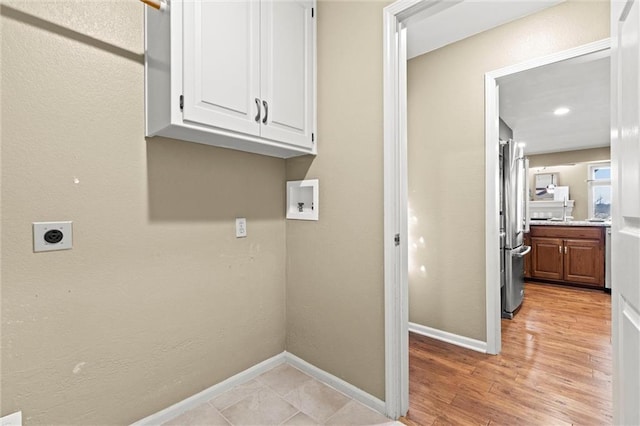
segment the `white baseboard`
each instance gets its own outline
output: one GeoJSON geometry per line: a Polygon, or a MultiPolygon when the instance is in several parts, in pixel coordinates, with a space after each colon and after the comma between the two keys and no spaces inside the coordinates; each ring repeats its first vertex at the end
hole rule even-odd
{"type": "Polygon", "coordinates": [[[477,340],[433,328],[410,322],[409,325],[409,331],[412,332],[462,347],[487,354],[487,343],[477,340]]]}
{"type": "Polygon", "coordinates": [[[283,352],[287,363],[297,368],[318,380],[332,387],[337,390],[386,416],[386,407],[385,402],[373,396],[345,381],[319,368],[288,352],[283,352]]]}
{"type": "Polygon", "coordinates": [[[215,385],[171,406],[156,413],[142,419],[132,424],[132,426],[142,426],[159,425],[168,421],[191,409],[195,408],[200,405],[225,392],[236,386],[249,381],[280,364],[286,362],[285,352],[282,352],[243,371],[215,385]]]}

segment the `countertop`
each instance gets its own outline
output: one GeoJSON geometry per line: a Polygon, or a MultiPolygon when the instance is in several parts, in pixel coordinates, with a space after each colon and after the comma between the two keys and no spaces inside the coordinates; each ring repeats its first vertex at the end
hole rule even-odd
{"type": "Polygon", "coordinates": [[[544,220],[530,220],[530,226],[579,226],[602,227],[611,227],[611,221],[598,222],[584,221],[566,221],[544,220]]]}

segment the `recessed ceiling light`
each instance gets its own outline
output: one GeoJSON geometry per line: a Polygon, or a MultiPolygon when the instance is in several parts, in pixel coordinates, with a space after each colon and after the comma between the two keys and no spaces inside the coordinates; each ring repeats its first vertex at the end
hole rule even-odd
{"type": "Polygon", "coordinates": [[[566,107],[558,107],[554,112],[555,115],[560,116],[568,114],[570,111],[570,109],[566,107]]]}

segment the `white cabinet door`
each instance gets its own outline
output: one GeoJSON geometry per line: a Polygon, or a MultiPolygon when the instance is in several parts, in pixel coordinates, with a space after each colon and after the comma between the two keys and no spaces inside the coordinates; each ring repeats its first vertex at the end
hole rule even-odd
{"type": "Polygon", "coordinates": [[[266,138],[280,141],[302,147],[311,148],[313,144],[312,140],[314,109],[314,41],[312,1],[306,0],[264,0],[261,4],[261,61],[262,67],[261,92],[265,107],[261,135],[266,138]]]}
{"type": "Polygon", "coordinates": [[[260,82],[260,3],[256,1],[238,0],[190,0],[184,2],[183,16],[184,48],[183,83],[184,97],[183,118],[184,122],[192,122],[236,131],[253,135],[259,135],[261,123],[259,102],[260,82]]]}

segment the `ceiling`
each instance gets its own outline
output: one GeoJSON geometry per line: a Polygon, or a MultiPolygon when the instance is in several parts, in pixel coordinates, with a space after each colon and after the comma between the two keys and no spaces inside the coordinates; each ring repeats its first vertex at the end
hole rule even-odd
{"type": "Polygon", "coordinates": [[[610,146],[610,58],[607,50],[517,73],[499,79],[500,109],[500,116],[514,132],[514,139],[526,143],[525,152],[529,154],[536,154],[610,146]],[[554,115],[554,110],[559,107],[566,107],[571,110],[568,114],[561,116],[554,115]]]}
{"type": "Polygon", "coordinates": [[[407,28],[407,55],[409,59],[439,48],[451,43],[451,40],[458,41],[471,36],[558,4],[565,0],[446,0],[439,2],[435,2],[405,21],[407,28]]]}
{"type": "MultiPolygon", "coordinates": [[[[526,154],[535,154],[610,146],[610,112],[609,61],[608,52],[593,54],[526,71],[499,79],[500,91],[500,117],[514,130],[514,139],[526,142],[526,154]],[[572,109],[568,115],[557,117],[552,112],[561,105],[572,109]]],[[[407,55],[409,59],[442,47],[452,40],[455,42],[558,4],[565,0],[446,0],[438,2],[426,3],[425,9],[405,21],[407,28],[407,55]]]]}

